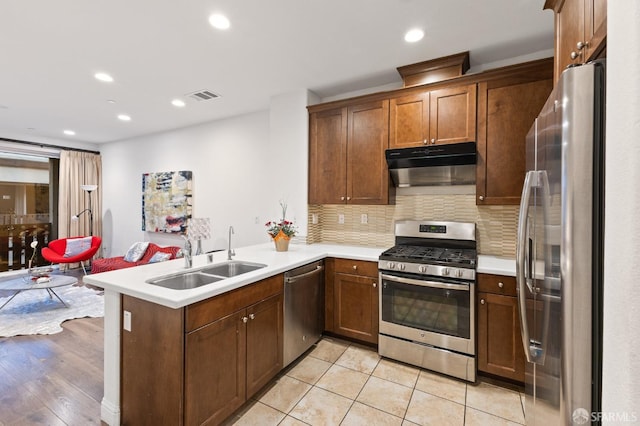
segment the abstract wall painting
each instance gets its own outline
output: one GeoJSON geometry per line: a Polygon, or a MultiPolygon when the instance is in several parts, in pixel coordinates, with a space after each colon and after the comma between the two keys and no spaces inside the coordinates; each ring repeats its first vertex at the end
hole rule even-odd
{"type": "Polygon", "coordinates": [[[192,171],[172,171],[168,172],[144,173],[142,177],[142,230],[150,232],[171,233],[185,233],[189,220],[192,215],[192,171]]]}

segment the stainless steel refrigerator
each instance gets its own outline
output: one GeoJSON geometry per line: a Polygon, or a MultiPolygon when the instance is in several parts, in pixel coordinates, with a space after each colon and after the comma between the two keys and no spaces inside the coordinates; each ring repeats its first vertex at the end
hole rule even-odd
{"type": "Polygon", "coordinates": [[[598,423],[596,414],[600,411],[601,389],[603,240],[604,206],[604,129],[605,63],[600,61],[565,70],[528,134],[526,143],[527,169],[520,207],[517,242],[517,277],[521,332],[527,361],[525,381],[525,417],[527,425],[569,425],[598,423]]]}

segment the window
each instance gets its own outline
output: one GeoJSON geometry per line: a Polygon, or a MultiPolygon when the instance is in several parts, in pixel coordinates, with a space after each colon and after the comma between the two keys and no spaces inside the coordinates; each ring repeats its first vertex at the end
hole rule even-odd
{"type": "Polygon", "coordinates": [[[27,268],[34,249],[30,246],[33,241],[38,241],[34,261],[36,266],[47,263],[40,255],[41,248],[57,237],[57,203],[58,159],[41,156],[0,151],[0,271],[20,269],[27,268]]]}

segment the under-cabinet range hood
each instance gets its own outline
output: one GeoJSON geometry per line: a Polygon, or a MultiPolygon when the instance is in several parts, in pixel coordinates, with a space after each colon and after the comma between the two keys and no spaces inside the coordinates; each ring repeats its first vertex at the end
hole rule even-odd
{"type": "Polygon", "coordinates": [[[385,152],[388,168],[394,185],[398,187],[425,186],[452,185],[468,185],[475,184],[476,170],[476,142],[471,142],[447,144],[410,148],[390,149],[385,152]]]}

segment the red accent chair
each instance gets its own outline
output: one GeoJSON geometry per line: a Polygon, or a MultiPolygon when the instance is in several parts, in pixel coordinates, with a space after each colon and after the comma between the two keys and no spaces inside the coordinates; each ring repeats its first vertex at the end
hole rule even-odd
{"type": "Polygon", "coordinates": [[[90,248],[80,253],[65,258],[65,253],[67,246],[67,240],[82,238],[86,238],[78,236],[79,237],[72,237],[59,239],[50,241],[47,247],[43,247],[41,251],[42,257],[51,262],[52,263],[81,263],[85,276],[87,273],[84,265],[84,261],[91,259],[97,252],[101,244],[101,238],[96,236],[92,236],[90,248]]]}

